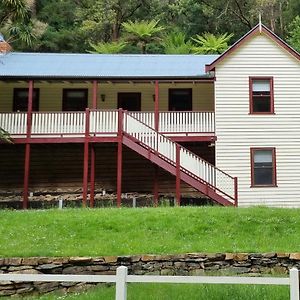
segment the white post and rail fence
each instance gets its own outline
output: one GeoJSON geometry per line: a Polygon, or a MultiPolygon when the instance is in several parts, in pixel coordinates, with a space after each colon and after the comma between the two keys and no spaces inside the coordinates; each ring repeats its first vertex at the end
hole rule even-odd
{"type": "Polygon", "coordinates": [[[300,300],[299,293],[299,271],[295,268],[290,269],[289,277],[253,277],[209,276],[173,276],[139,275],[128,275],[128,268],[124,266],[117,267],[116,275],[51,275],[29,274],[0,274],[0,281],[46,282],[78,282],[101,283],[115,283],[116,287],[115,300],[127,300],[127,283],[157,283],[161,284],[165,283],[178,284],[232,284],[236,285],[240,284],[247,285],[274,285],[289,286],[290,294],[290,300],[300,300]]]}

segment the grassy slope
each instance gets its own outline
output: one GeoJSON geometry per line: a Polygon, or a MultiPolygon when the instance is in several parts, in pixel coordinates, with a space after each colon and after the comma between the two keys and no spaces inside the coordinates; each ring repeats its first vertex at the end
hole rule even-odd
{"type": "Polygon", "coordinates": [[[241,209],[217,207],[184,207],[182,208],[105,209],[79,209],[35,211],[0,211],[0,256],[4,257],[21,256],[83,256],[116,255],[151,253],[217,252],[229,251],[240,252],[265,252],[272,251],[295,252],[300,250],[300,209],[279,209],[257,208],[241,209]]]}

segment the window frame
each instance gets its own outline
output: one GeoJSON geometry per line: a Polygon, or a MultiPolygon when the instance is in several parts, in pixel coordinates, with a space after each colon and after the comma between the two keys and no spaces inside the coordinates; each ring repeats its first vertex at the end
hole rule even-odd
{"type": "Polygon", "coordinates": [[[88,88],[63,88],[62,94],[62,111],[75,111],[73,110],[67,110],[66,107],[67,106],[66,102],[68,98],[67,97],[67,93],[70,92],[76,92],[76,91],[80,92],[84,92],[85,99],[83,100],[86,101],[86,107],[82,110],[79,111],[85,111],[89,104],[88,93],[88,88]]]}
{"type": "Polygon", "coordinates": [[[249,114],[258,115],[266,115],[275,114],[274,107],[274,78],[270,76],[271,77],[267,77],[263,76],[263,77],[256,76],[254,77],[249,77],[249,114]],[[270,84],[270,111],[264,112],[255,112],[253,109],[254,104],[253,101],[253,82],[256,81],[261,81],[266,81],[268,80],[270,84]]]}
{"type": "MultiPolygon", "coordinates": [[[[28,112],[28,95],[27,98],[27,105],[26,110],[23,110],[17,109],[17,101],[21,98],[17,98],[18,92],[25,92],[29,93],[29,89],[27,88],[14,88],[13,91],[13,104],[12,111],[15,112],[19,112],[17,111],[24,112],[28,112]]],[[[40,90],[39,88],[35,88],[34,87],[33,92],[36,93],[36,99],[34,99],[34,94],[33,96],[32,107],[32,111],[34,112],[38,112],[40,107],[40,90]],[[36,104],[36,108],[35,106],[36,104]],[[34,103],[35,102],[37,103],[34,103]]]]}
{"type": "Polygon", "coordinates": [[[180,112],[193,111],[193,88],[169,88],[168,91],[168,111],[180,112]],[[179,110],[172,110],[171,107],[172,109],[171,97],[172,97],[174,92],[176,92],[177,91],[186,91],[188,96],[189,96],[191,109],[179,110]]]}
{"type": "Polygon", "coordinates": [[[126,97],[135,96],[138,101],[137,109],[132,111],[135,111],[140,112],[142,108],[142,93],[140,92],[118,92],[117,95],[117,109],[118,109],[122,108],[123,110],[127,110],[123,108],[121,106],[121,102],[123,101],[122,97],[128,96],[126,97]]]}
{"type": "Polygon", "coordinates": [[[277,172],[276,153],[276,148],[274,147],[256,147],[254,148],[250,148],[250,152],[251,168],[251,187],[278,187],[277,182],[277,172]],[[254,171],[255,173],[254,166],[254,161],[255,151],[265,151],[267,150],[272,151],[272,183],[270,184],[260,184],[262,185],[256,184],[254,182],[254,171]]]}

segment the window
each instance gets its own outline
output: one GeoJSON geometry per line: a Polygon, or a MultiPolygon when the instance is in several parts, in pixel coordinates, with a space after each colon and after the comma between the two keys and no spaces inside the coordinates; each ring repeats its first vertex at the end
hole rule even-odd
{"type": "Polygon", "coordinates": [[[255,187],[256,186],[277,186],[276,177],[276,165],[275,148],[252,148],[251,151],[251,186],[255,187]]]}
{"type": "Polygon", "coordinates": [[[249,81],[250,89],[250,113],[253,114],[273,114],[274,112],[274,108],[273,85],[273,78],[255,78],[250,77],[249,81]]]}
{"type": "MultiPolygon", "coordinates": [[[[13,100],[13,111],[27,111],[28,107],[28,88],[16,88],[14,89],[13,100]]],[[[32,110],[34,111],[38,111],[39,109],[39,89],[35,88],[33,91],[33,95],[32,110]]]]}
{"type": "Polygon", "coordinates": [[[132,111],[141,111],[141,93],[118,93],[118,108],[121,108],[125,110],[132,111]]]}
{"type": "Polygon", "coordinates": [[[169,111],[192,111],[192,89],[169,89],[169,111]]]}
{"type": "Polygon", "coordinates": [[[63,89],[63,99],[62,110],[65,111],[84,111],[88,106],[88,90],[86,89],[63,89]]]}

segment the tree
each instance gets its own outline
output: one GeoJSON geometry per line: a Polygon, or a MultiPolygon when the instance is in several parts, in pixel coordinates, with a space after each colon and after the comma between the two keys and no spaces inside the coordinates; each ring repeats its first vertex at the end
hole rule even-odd
{"type": "Polygon", "coordinates": [[[0,4],[0,30],[6,37],[7,41],[11,43],[15,43],[16,48],[31,46],[33,42],[37,36],[42,35],[45,29],[46,25],[40,22],[33,16],[32,12],[35,11],[35,0],[2,0],[0,4]]]}
{"type": "Polygon", "coordinates": [[[103,43],[94,44],[90,43],[90,46],[94,49],[91,51],[87,51],[90,53],[110,54],[114,54],[121,53],[124,49],[126,47],[127,43],[123,41],[116,41],[114,42],[106,42],[108,43],[102,42],[103,43]]]}
{"type": "Polygon", "coordinates": [[[205,33],[202,35],[196,35],[196,37],[191,39],[197,44],[193,48],[193,52],[196,54],[219,54],[224,52],[229,46],[228,47],[228,42],[234,34],[227,34],[227,33],[220,35],[216,35],[209,33],[205,33]]]}
{"type": "Polygon", "coordinates": [[[178,30],[177,30],[170,33],[163,38],[162,46],[164,47],[164,50],[166,54],[187,54],[191,52],[192,50],[193,45],[190,41],[186,41],[186,37],[185,33],[178,30]]]}
{"type": "Polygon", "coordinates": [[[300,51],[300,16],[296,16],[289,26],[289,34],[288,41],[295,50],[300,51]]]}
{"type": "Polygon", "coordinates": [[[0,141],[2,141],[8,143],[12,143],[9,133],[0,127],[0,141]]]}
{"type": "Polygon", "coordinates": [[[89,45],[89,44],[86,38],[80,31],[79,21],[77,17],[77,10],[81,8],[82,4],[79,0],[66,0],[62,1],[52,0],[38,0],[36,8],[37,14],[37,18],[43,22],[47,23],[47,27],[43,35],[35,41],[34,48],[36,51],[45,52],[83,52],[89,45]]]}
{"type": "Polygon", "coordinates": [[[160,36],[161,32],[165,29],[161,26],[158,26],[159,21],[155,21],[153,20],[151,21],[134,21],[136,22],[129,21],[122,24],[127,34],[127,40],[134,43],[137,43],[141,50],[141,53],[145,54],[146,53],[146,49],[148,44],[154,41],[160,41],[160,36]]]}
{"type": "Polygon", "coordinates": [[[126,1],[122,0],[88,0],[82,1],[83,5],[77,11],[77,17],[80,21],[80,29],[90,42],[96,43],[102,41],[106,42],[111,41],[116,41],[120,38],[122,23],[135,18],[136,13],[143,7],[146,9],[151,7],[151,0],[130,0],[126,1]]]}

